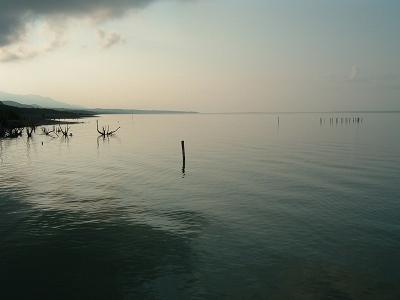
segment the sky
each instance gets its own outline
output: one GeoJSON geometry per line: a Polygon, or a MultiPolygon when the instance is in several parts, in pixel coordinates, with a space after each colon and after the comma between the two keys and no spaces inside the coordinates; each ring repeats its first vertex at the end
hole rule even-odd
{"type": "Polygon", "coordinates": [[[400,110],[400,0],[155,0],[0,0],[0,91],[19,94],[34,94],[51,97],[60,101],[91,107],[190,110],[209,112],[366,110],[400,110]]]}

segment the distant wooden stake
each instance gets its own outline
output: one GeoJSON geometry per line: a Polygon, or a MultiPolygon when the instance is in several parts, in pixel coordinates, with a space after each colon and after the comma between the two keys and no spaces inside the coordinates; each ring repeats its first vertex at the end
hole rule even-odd
{"type": "Polygon", "coordinates": [[[181,141],[182,152],[183,164],[182,171],[185,172],[185,142],[183,141],[181,141]]]}

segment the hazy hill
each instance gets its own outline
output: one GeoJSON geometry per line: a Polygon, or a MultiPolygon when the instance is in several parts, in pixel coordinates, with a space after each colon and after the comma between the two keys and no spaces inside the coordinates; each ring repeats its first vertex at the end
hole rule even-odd
{"type": "Polygon", "coordinates": [[[76,109],[84,109],[84,107],[71,105],[66,103],[61,102],[48,97],[46,97],[35,95],[19,95],[2,92],[0,92],[0,101],[11,106],[20,107],[16,105],[21,104],[35,107],[48,108],[57,109],[55,108],[76,109]],[[17,104],[14,103],[17,102],[17,104]]]}
{"type": "Polygon", "coordinates": [[[90,114],[90,115],[95,114],[184,114],[197,113],[190,111],[179,111],[157,110],[148,110],[126,109],[105,109],[97,108],[93,109],[80,106],[72,105],[55,100],[51,98],[34,95],[19,95],[2,92],[0,92],[0,100],[3,104],[14,107],[21,108],[43,108],[54,109],[62,111],[68,110],[73,111],[77,113],[90,114]]]}
{"type": "Polygon", "coordinates": [[[18,102],[12,101],[2,101],[3,104],[9,106],[20,108],[40,108],[40,106],[36,105],[32,105],[22,104],[18,102]]]}

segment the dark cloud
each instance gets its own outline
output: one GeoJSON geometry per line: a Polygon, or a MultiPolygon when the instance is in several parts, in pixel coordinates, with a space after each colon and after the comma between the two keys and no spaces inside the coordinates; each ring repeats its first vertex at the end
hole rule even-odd
{"type": "Polygon", "coordinates": [[[58,17],[64,18],[71,17],[87,17],[85,16],[95,17],[99,16],[109,18],[120,16],[129,9],[137,8],[141,8],[157,0],[0,0],[0,48],[14,43],[20,40],[21,36],[25,33],[26,25],[37,18],[58,17]]]}

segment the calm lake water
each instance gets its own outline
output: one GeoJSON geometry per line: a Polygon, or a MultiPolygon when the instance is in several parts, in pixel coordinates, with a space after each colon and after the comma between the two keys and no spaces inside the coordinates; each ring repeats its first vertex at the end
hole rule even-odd
{"type": "Polygon", "coordinates": [[[85,123],[72,126],[73,137],[68,140],[37,135],[32,139],[0,140],[0,299],[400,299],[400,114],[358,114],[364,121],[359,124],[329,124],[330,115],[308,114],[280,115],[279,127],[275,115],[138,115],[102,116],[99,123],[122,127],[117,135],[107,140],[97,139],[96,119],[85,119],[85,123]],[[186,140],[186,171],[182,173],[180,140],[186,140]],[[329,118],[321,125],[320,116],[329,118]]]}

